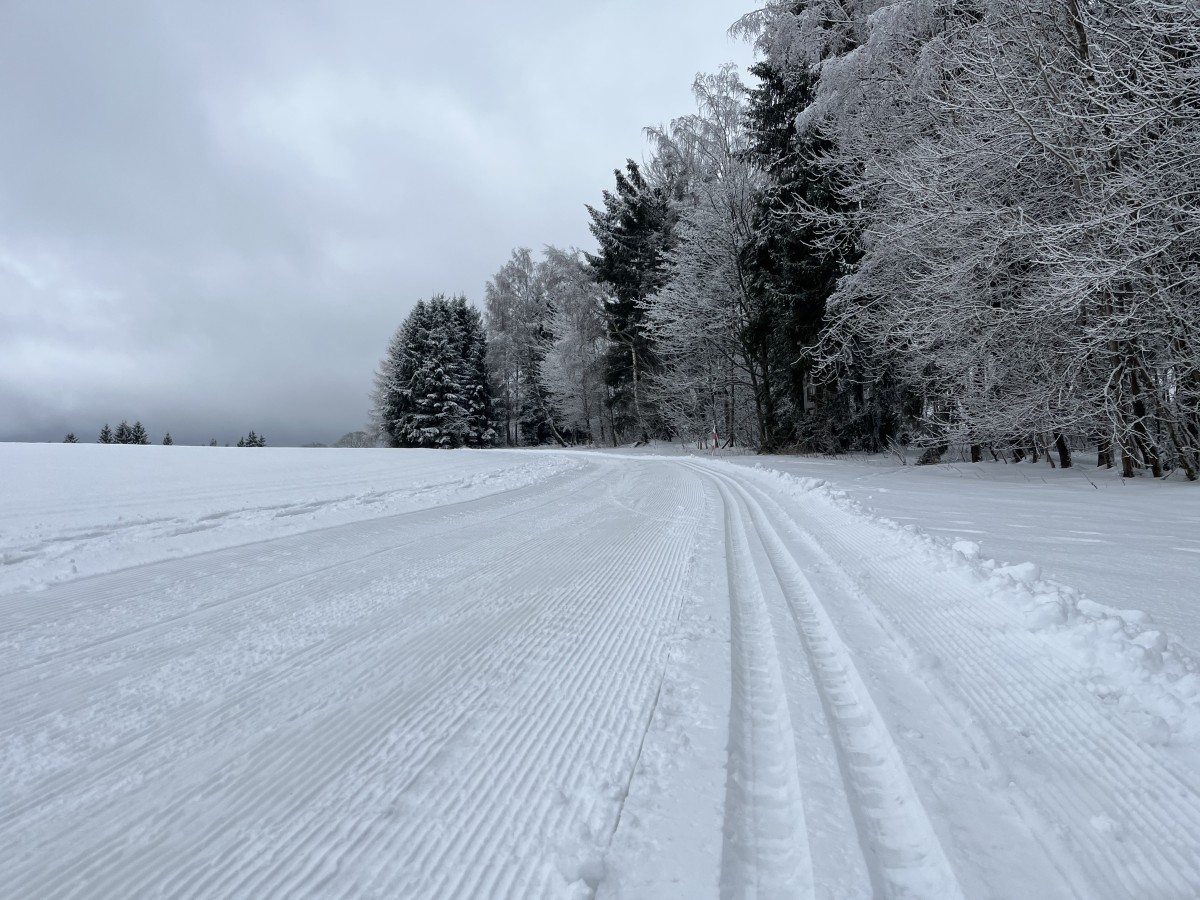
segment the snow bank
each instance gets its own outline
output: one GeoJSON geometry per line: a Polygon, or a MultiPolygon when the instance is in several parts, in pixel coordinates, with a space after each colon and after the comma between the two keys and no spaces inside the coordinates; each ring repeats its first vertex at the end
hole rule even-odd
{"type": "Polygon", "coordinates": [[[753,471],[780,493],[804,500],[816,499],[869,519],[892,532],[898,543],[938,570],[955,569],[993,599],[1000,599],[1013,609],[1016,622],[1031,631],[1045,635],[1051,651],[1069,655],[1089,673],[1087,686],[1094,695],[1120,710],[1141,739],[1150,744],[1200,741],[1200,660],[1176,638],[1156,626],[1152,616],[1142,610],[1117,608],[1093,601],[1078,590],[1043,576],[1037,562],[1005,563],[986,557],[979,542],[967,540],[949,541],[868,511],[862,504],[824,479],[795,476],[757,465],[753,471]]]}

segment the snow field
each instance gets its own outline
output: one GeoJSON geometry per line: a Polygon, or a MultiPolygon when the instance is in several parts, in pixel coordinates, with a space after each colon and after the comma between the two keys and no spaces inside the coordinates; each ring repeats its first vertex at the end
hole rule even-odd
{"type": "MultiPolygon", "coordinates": [[[[1050,580],[1035,563],[999,564],[963,535],[938,538],[888,520],[829,483],[719,461],[596,453],[254,451],[147,457],[76,447],[56,451],[16,481],[0,514],[0,547],[15,555],[0,598],[0,896],[23,897],[571,897],[1188,898],[1200,895],[1200,784],[1193,654],[1141,614],[1050,580]],[[226,509],[219,528],[174,534],[226,509]],[[72,557],[98,573],[71,575],[72,557]],[[68,500],[84,490],[75,520],[68,500]]],[[[0,445],[0,458],[31,466],[37,454],[0,445]]]]}
{"type": "Polygon", "coordinates": [[[27,591],[88,575],[368,518],[397,514],[520,487],[578,464],[569,457],[492,451],[449,454],[418,450],[398,456],[387,450],[328,451],[299,448],[264,448],[266,452],[221,447],[3,444],[0,455],[0,592],[27,591]]]}

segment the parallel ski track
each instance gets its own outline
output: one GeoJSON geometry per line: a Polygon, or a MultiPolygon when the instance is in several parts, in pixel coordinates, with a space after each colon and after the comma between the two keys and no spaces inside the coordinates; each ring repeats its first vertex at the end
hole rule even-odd
{"type": "MultiPolygon", "coordinates": [[[[1167,750],[1145,746],[1113,710],[1107,708],[1085,687],[1086,675],[1075,660],[1062,658],[1051,643],[1028,631],[1015,609],[955,572],[939,572],[900,549],[886,529],[831,504],[813,500],[813,520],[822,522],[819,530],[809,530],[781,511],[777,518],[793,540],[801,541],[842,583],[846,591],[896,627],[908,642],[941,660],[943,680],[1003,754],[1030,803],[1059,830],[1089,882],[1085,895],[1097,898],[1194,898],[1200,895],[1200,781],[1167,750]],[[856,579],[846,569],[848,559],[866,576],[856,579]],[[1114,822],[1120,833],[1113,835],[1096,823],[1114,822]]],[[[745,489],[767,505],[778,506],[762,487],[746,484],[745,489]]]]}
{"type": "Polygon", "coordinates": [[[726,821],[721,873],[721,895],[728,898],[766,896],[811,897],[814,891],[813,860],[808,842],[793,726],[763,588],[754,569],[744,518],[734,495],[722,483],[730,602],[732,681],[726,802],[726,821]]]}
{"type": "MultiPolygon", "coordinates": [[[[233,687],[217,681],[212,702],[185,701],[89,762],[45,780],[0,815],[0,835],[23,847],[30,862],[7,866],[6,890],[38,897],[160,896],[550,896],[563,887],[553,842],[585,823],[592,852],[602,853],[619,813],[619,789],[591,783],[595,773],[617,774],[624,785],[648,718],[693,543],[693,519],[678,512],[704,503],[696,481],[664,465],[638,484],[632,512],[599,503],[585,482],[533,509],[513,532],[470,516],[458,531],[434,528],[438,556],[424,561],[397,554],[414,539],[275,583],[175,623],[192,629],[183,645],[199,653],[233,641],[260,615],[269,625],[285,621],[289,603],[314,612],[354,597],[332,629],[322,627],[261,669],[239,672],[233,687]],[[53,837],[60,852],[52,866],[36,851],[53,837]],[[620,535],[598,547],[592,525],[620,535]],[[395,583],[397,561],[414,586],[406,590],[395,583]],[[51,836],[64,815],[77,816],[66,830],[51,836]],[[84,842],[102,821],[106,838],[84,842]]],[[[156,652],[172,629],[155,621],[116,640],[148,645],[147,655],[127,665],[166,666],[173,652],[156,652]]],[[[71,680],[42,676],[67,702],[71,680]]],[[[84,668],[89,653],[75,647],[74,670],[84,668]]],[[[145,571],[117,576],[131,590],[145,571]]]]}
{"type": "MultiPolygon", "coordinates": [[[[770,581],[777,586],[791,613],[792,625],[802,645],[833,737],[844,790],[875,897],[884,898],[962,898],[962,890],[885,724],[820,600],[778,534],[777,526],[754,494],[735,478],[705,466],[689,466],[717,482],[724,497],[733,545],[732,556],[739,583],[770,581]],[[766,564],[752,577],[737,561],[750,556],[745,534],[752,531],[765,554],[766,564]]],[[[814,886],[810,871],[790,882],[774,883],[776,861],[767,859],[745,871],[729,872],[723,860],[723,896],[813,896],[814,886]]],[[[731,736],[731,804],[726,813],[735,818],[770,818],[773,814],[759,798],[771,790],[737,784],[747,767],[752,784],[758,765],[747,766],[738,759],[746,750],[731,736]],[[754,806],[749,812],[741,806],[748,801],[754,806]]],[[[737,619],[746,617],[746,600],[761,602],[762,591],[733,592],[735,673],[747,664],[738,660],[737,619]]],[[[733,701],[786,709],[786,698],[777,696],[769,700],[739,697],[739,679],[735,676],[733,701]]],[[[744,851],[726,844],[731,865],[746,870],[744,851]]],[[[795,752],[786,746],[779,754],[779,764],[795,766],[795,752]]],[[[781,689],[777,678],[759,685],[769,693],[781,689]]],[[[736,736],[738,712],[735,707],[732,734],[736,736]]],[[[749,615],[764,621],[761,609],[749,615]]],[[[763,644],[768,658],[774,650],[763,644]]],[[[770,661],[756,664],[772,668],[770,661]]]]}

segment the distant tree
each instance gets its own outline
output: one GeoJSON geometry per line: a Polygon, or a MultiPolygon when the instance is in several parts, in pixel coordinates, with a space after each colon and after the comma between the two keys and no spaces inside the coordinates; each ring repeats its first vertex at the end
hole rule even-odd
{"type": "Polygon", "coordinates": [[[241,447],[266,447],[265,437],[258,434],[252,430],[244,437],[240,438],[236,446],[241,447]]]}
{"type": "Polygon", "coordinates": [[[64,438],[63,443],[78,443],[78,440],[74,432],[68,432],[64,438]]]}
{"type": "Polygon", "coordinates": [[[208,446],[213,447],[217,447],[218,443],[216,439],[215,438],[211,438],[209,443],[208,446]]]}
{"type": "Polygon", "coordinates": [[[487,348],[480,314],[460,296],[450,299],[438,294],[429,300],[420,300],[392,338],[376,376],[372,401],[371,428],[381,444],[392,447],[480,447],[492,445],[496,437],[491,418],[491,397],[486,356],[487,348]]]}
{"type": "MultiPolygon", "coordinates": [[[[371,441],[366,431],[354,431],[346,433],[331,445],[335,448],[369,448],[375,446],[371,441]]],[[[323,444],[315,443],[307,446],[322,447],[327,446],[323,444]]]]}
{"type": "Polygon", "coordinates": [[[132,443],[131,436],[132,430],[126,420],[122,420],[117,427],[113,435],[113,442],[120,444],[128,444],[132,443]]]}
{"type": "Polygon", "coordinates": [[[163,439],[162,444],[168,446],[173,445],[174,442],[169,432],[167,432],[163,439]]]}
{"type": "Polygon", "coordinates": [[[110,444],[115,443],[115,440],[113,432],[109,425],[106,423],[102,428],[99,435],[98,442],[102,444],[110,444]]]}
{"type": "Polygon", "coordinates": [[[129,434],[130,438],[129,443],[141,445],[148,445],[150,442],[148,434],[146,430],[140,421],[135,421],[135,423],[130,429],[129,434]]]}

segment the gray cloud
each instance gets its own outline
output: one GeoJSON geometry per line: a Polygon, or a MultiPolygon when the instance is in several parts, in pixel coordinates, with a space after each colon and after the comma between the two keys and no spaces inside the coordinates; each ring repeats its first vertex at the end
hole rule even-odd
{"type": "Polygon", "coordinates": [[[690,79],[731,59],[748,64],[749,49],[726,38],[726,27],[749,7],[736,0],[645,4],[471,3],[436,10],[395,3],[270,0],[249,4],[131,0],[9,0],[0,6],[0,440],[57,439],[69,428],[88,441],[103,422],[137,418],[184,441],[231,440],[253,427],[277,444],[331,439],[363,424],[373,369],[392,331],[418,297],[442,290],[481,300],[483,284],[517,245],[590,245],[584,203],[596,203],[624,158],[642,153],[641,127],[691,111],[690,79]]]}

